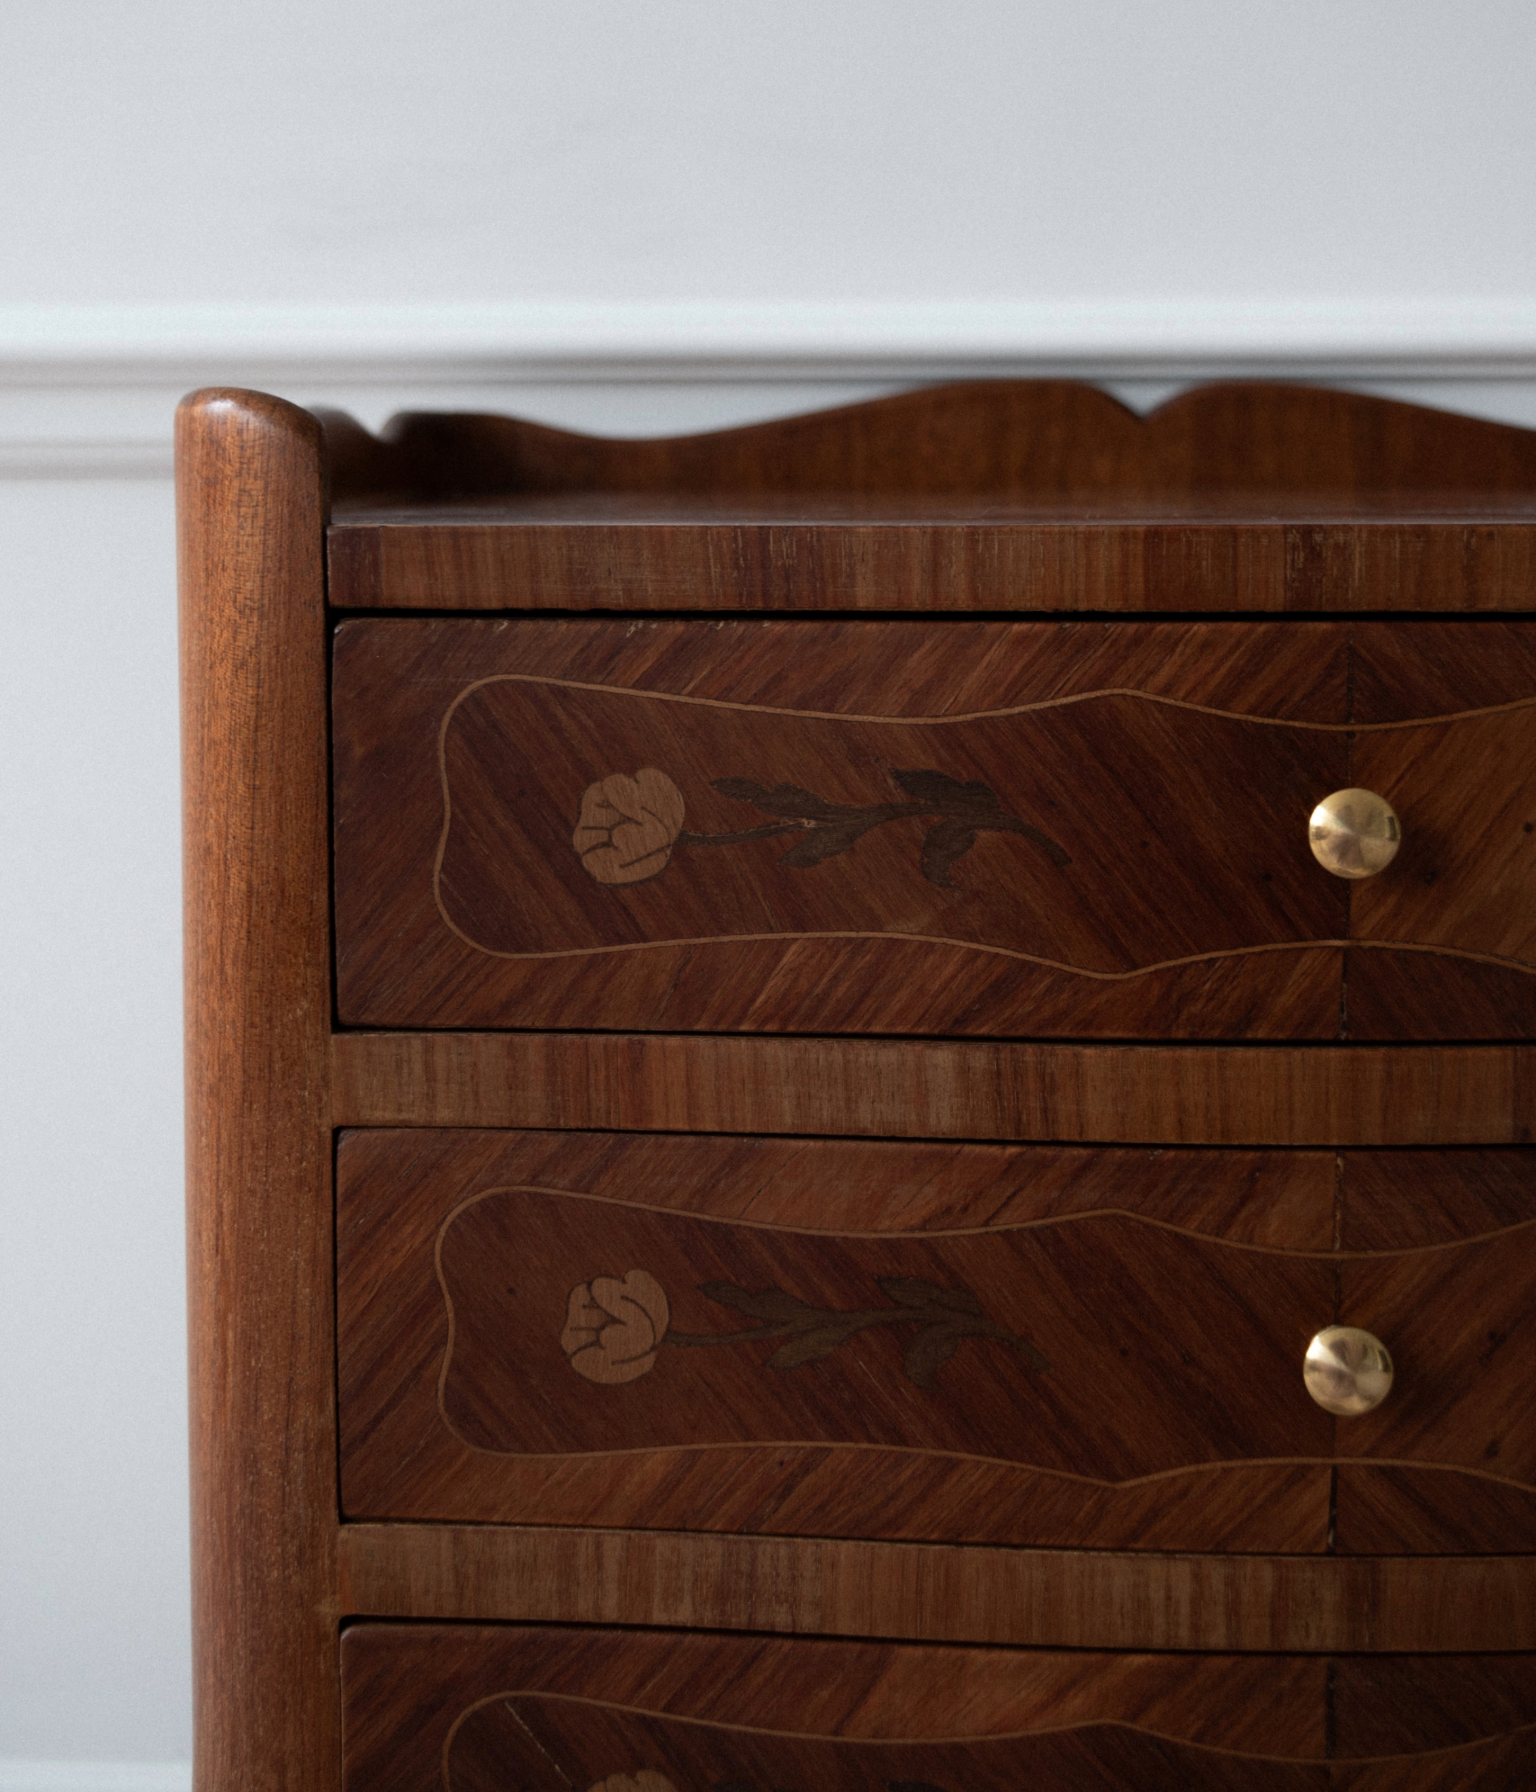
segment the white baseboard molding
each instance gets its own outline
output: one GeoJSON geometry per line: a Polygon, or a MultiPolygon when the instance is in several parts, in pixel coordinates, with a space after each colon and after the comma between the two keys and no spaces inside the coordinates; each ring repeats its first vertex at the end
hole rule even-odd
{"type": "Polygon", "coordinates": [[[1072,376],[1106,386],[1140,409],[1185,385],[1214,379],[1264,377],[1338,384],[1536,426],[1536,299],[1441,301],[1187,301],[1175,300],[882,303],[532,303],[450,306],[0,306],[0,477],[166,477],[170,466],[170,417],[179,395],[201,384],[245,385],[350,409],[372,427],[397,408],[503,410],[605,434],[664,434],[726,426],[951,378],[1072,376]]]}
{"type": "Polygon", "coordinates": [[[192,1773],[190,1762],[31,1760],[0,1760],[0,1792],[190,1792],[192,1773]]]}

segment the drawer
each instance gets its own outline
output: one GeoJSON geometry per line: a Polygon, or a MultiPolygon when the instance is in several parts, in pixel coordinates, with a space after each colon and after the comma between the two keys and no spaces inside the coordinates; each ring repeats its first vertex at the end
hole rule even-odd
{"type": "Polygon", "coordinates": [[[1397,1553],[1536,1547],[1536,1397],[1528,1370],[1536,1327],[1536,1207],[1527,1152],[1170,1151],[644,1134],[363,1130],[343,1134],[338,1155],[339,1378],[343,1505],[348,1516],[1170,1550],[1397,1553]],[[1373,1414],[1335,1419],[1310,1401],[1300,1371],[1309,1337],[1334,1321],[1373,1330],[1397,1356],[1398,1385],[1373,1414]]]}
{"type": "Polygon", "coordinates": [[[962,621],[479,621],[355,620],[337,631],[334,673],[335,853],[338,1002],[344,1024],[377,1027],[637,1029],[974,1036],[1374,1040],[1536,1037],[1536,626],[1517,623],[981,623],[962,621]],[[1310,855],[1306,821],[1320,798],[1351,785],[1375,789],[1399,811],[1405,843],[1388,869],[1360,882],[1329,876],[1310,855]]]}
{"type": "Polygon", "coordinates": [[[1193,1792],[1523,1792],[1536,1778],[1536,1657],[1512,1655],[1371,1658],[1267,1655],[1128,1655],[510,1626],[357,1624],[344,1631],[341,1648],[346,1792],[507,1792],[962,1792],[1193,1792]]]}

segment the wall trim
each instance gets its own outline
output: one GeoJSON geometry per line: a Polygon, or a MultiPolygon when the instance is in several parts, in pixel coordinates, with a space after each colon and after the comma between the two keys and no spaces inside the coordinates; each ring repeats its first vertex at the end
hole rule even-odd
{"type": "Polygon", "coordinates": [[[807,377],[904,378],[1062,368],[1121,378],[1206,378],[1211,370],[1407,378],[1536,375],[1536,299],[1221,300],[1173,299],[883,302],[552,301],[440,306],[0,306],[0,379],[67,376],[108,382],[229,362],[302,368],[313,377],[427,376],[435,379],[543,377],[716,378],[807,377]]]}
{"type": "MultiPolygon", "coordinates": [[[[712,388],[717,396],[688,427],[709,427],[904,386],[965,377],[1050,376],[1085,378],[1147,403],[1186,383],[1237,376],[1309,380],[1381,390],[1425,384],[1451,407],[1536,423],[1536,300],[1162,300],[855,302],[528,302],[445,306],[0,306],[0,477],[162,477],[169,471],[170,415],[180,394],[205,383],[252,385],[310,402],[341,403],[373,423],[397,407],[515,409],[590,428],[571,392],[597,389],[712,388]]],[[[646,407],[632,396],[629,409],[642,420],[646,407]]]]}

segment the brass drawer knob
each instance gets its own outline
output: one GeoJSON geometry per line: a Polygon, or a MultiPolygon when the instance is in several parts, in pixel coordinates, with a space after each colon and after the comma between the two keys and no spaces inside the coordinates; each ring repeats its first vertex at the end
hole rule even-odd
{"type": "Polygon", "coordinates": [[[1358,1328],[1334,1325],[1319,1331],[1311,1340],[1306,1353],[1303,1374],[1308,1393],[1319,1406],[1338,1416],[1354,1416],[1370,1411],[1382,1402],[1392,1386],[1394,1370],[1389,1352],[1373,1334],[1358,1328]]]}
{"type": "Polygon", "coordinates": [[[1315,807],[1309,821],[1309,843],[1315,859],[1331,874],[1348,879],[1361,879],[1380,873],[1392,860],[1398,849],[1402,833],[1397,815],[1384,798],[1366,789],[1350,788],[1332,793],[1315,807]]]}

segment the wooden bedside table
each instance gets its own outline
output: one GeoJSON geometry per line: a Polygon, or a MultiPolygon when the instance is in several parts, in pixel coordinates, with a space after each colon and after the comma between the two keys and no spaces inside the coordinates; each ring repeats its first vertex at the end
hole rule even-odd
{"type": "Polygon", "coordinates": [[[1143,422],[1088,387],[964,385],[682,442],[601,442],[497,418],[405,418],[385,441],[254,393],[197,393],[179,415],[186,763],[194,1498],[198,1787],[706,1792],[1240,1787],[1523,1788],[1536,1782],[1536,1047],[1536,434],[1337,393],[1242,385],[1188,393],[1143,422]],[[1332,876],[1308,845],[1313,807],[1363,786],[1402,845],[1373,877],[1332,876]],[[1302,1375],[1309,1339],[1340,1326],[1382,1341],[1396,1375],[1322,1376],[1326,1411],[1302,1375]]]}

